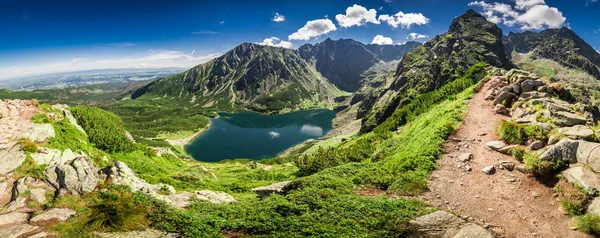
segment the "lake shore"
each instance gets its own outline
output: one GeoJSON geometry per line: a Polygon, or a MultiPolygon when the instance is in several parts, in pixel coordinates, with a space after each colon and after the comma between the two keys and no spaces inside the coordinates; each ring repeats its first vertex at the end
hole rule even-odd
{"type": "Polygon", "coordinates": [[[177,147],[181,147],[186,155],[190,156],[185,150],[187,146],[204,132],[209,129],[211,125],[210,120],[209,121],[208,125],[197,132],[191,136],[177,139],[168,139],[164,140],[166,141],[173,146],[177,147]]]}

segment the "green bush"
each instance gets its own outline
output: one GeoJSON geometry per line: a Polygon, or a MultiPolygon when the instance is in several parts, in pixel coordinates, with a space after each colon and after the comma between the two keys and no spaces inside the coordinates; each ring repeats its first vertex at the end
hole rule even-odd
{"type": "Polygon", "coordinates": [[[523,149],[519,148],[515,148],[510,151],[513,157],[519,161],[519,162],[523,162],[523,159],[526,152],[523,149]]]}
{"type": "Polygon", "coordinates": [[[79,125],[85,130],[88,135],[89,141],[95,145],[99,149],[109,152],[130,152],[136,149],[135,143],[126,136],[126,131],[123,126],[121,119],[117,116],[111,113],[96,107],[81,106],[77,106],[70,109],[74,116],[77,120],[79,125]]]}
{"type": "Polygon", "coordinates": [[[523,162],[527,170],[535,176],[539,178],[548,178],[554,176],[555,172],[566,165],[561,161],[556,161],[554,162],[541,159],[537,153],[528,153],[526,152],[523,157],[523,162]]]}
{"type": "Polygon", "coordinates": [[[148,219],[147,211],[131,192],[127,186],[111,186],[108,190],[99,194],[99,199],[96,205],[92,206],[92,215],[87,225],[88,229],[93,230],[120,231],[129,231],[142,229],[148,226],[150,223],[148,219]]]}
{"type": "Polygon", "coordinates": [[[38,149],[38,145],[35,142],[28,138],[20,138],[18,141],[21,147],[25,152],[36,153],[38,149]]]}
{"type": "Polygon", "coordinates": [[[498,134],[502,140],[508,143],[513,144],[525,144],[529,139],[535,139],[544,140],[548,138],[548,134],[538,125],[520,124],[506,121],[502,121],[496,129],[498,134]]]}
{"type": "Polygon", "coordinates": [[[594,215],[589,213],[582,216],[575,217],[576,225],[578,229],[584,232],[595,235],[600,235],[600,216],[594,215]]]}

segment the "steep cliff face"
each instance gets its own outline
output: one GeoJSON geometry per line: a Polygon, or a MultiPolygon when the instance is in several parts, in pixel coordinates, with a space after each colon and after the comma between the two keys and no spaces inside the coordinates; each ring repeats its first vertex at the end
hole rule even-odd
{"type": "Polygon", "coordinates": [[[581,70],[595,77],[600,79],[600,55],[596,50],[583,40],[574,32],[571,29],[565,28],[559,29],[550,29],[539,32],[531,32],[515,33],[511,32],[503,38],[506,56],[510,57],[513,52],[518,53],[529,53],[534,57],[553,60],[568,68],[581,70]]]}
{"type": "Polygon", "coordinates": [[[465,73],[471,66],[481,62],[485,62],[490,65],[507,69],[513,67],[512,63],[506,57],[502,42],[502,30],[493,23],[488,21],[473,10],[469,10],[464,14],[454,19],[447,33],[437,36],[416,49],[405,55],[397,67],[394,80],[390,87],[382,93],[376,103],[370,108],[365,108],[361,110],[370,110],[369,114],[363,118],[362,132],[369,131],[389,117],[399,106],[407,104],[416,96],[422,93],[434,90],[454,80],[457,76],[465,73]]]}

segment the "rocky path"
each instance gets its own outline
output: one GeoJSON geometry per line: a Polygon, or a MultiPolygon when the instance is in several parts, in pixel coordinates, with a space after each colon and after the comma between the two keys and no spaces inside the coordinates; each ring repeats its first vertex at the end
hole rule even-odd
{"type": "Polygon", "coordinates": [[[473,98],[468,110],[464,124],[451,138],[444,147],[445,154],[438,162],[439,168],[433,174],[429,183],[430,190],[423,195],[423,199],[440,209],[456,212],[463,217],[467,216],[469,220],[478,223],[504,237],[592,237],[572,229],[574,222],[571,217],[562,212],[552,185],[547,186],[539,182],[534,178],[516,170],[496,169],[494,173],[489,175],[482,172],[485,167],[498,164],[503,161],[519,164],[519,162],[510,156],[498,153],[487,148],[485,142],[498,140],[495,130],[496,125],[507,117],[494,113],[493,103],[484,99],[492,78],[473,98]],[[466,153],[472,153],[473,158],[466,162],[461,162],[460,157],[466,153]]]}

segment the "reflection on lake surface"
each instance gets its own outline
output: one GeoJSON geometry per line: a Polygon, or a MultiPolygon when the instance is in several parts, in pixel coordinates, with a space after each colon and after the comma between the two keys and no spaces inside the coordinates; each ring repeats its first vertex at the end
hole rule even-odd
{"type": "Polygon", "coordinates": [[[273,157],[279,153],[297,144],[307,140],[321,137],[331,130],[332,122],[336,114],[333,110],[307,110],[277,115],[265,115],[251,112],[235,113],[220,113],[218,118],[210,118],[211,126],[186,147],[186,151],[195,159],[201,161],[216,161],[239,158],[259,159],[273,157]]]}

